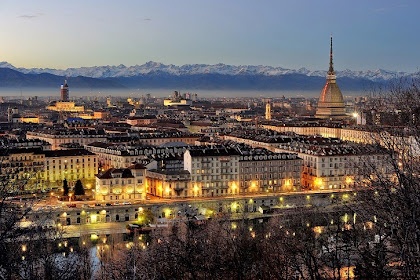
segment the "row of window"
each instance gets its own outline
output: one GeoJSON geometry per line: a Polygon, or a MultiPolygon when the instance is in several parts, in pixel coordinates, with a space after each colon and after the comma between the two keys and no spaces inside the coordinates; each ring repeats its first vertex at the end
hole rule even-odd
{"type": "MultiPolygon", "coordinates": [[[[74,159],[67,160],[66,158],[64,161],[63,159],[63,163],[66,163],[69,161],[71,163],[80,163],[79,159],[75,159],[75,161],[72,160],[74,159]]],[[[60,164],[62,163],[62,160],[60,158],[58,161],[59,165],[60,164]]],[[[89,156],[87,159],[87,162],[90,162],[91,160],[91,159],[89,156]]],[[[82,158],[81,162],[83,163],[85,162],[85,158],[82,158]]],[[[56,160],[54,159],[53,158],[52,163],[56,163],[56,160]]],[[[96,158],[94,156],[93,161],[94,162],[96,162],[96,158]]],[[[49,164],[50,164],[49,160],[48,163],[49,164]]]]}

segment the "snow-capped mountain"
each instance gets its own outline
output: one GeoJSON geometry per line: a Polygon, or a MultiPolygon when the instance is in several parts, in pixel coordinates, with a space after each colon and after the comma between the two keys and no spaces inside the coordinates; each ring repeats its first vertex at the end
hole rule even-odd
{"type": "MultiPolygon", "coordinates": [[[[325,77],[327,71],[319,70],[312,71],[305,68],[301,68],[296,70],[270,66],[256,65],[242,65],[238,66],[222,64],[222,63],[212,65],[202,64],[189,64],[178,66],[170,64],[168,65],[151,61],[142,65],[126,66],[121,64],[117,66],[100,66],[73,68],[69,68],[64,70],[45,68],[17,68],[7,62],[0,62],[0,68],[7,68],[15,70],[25,74],[35,74],[48,73],[60,76],[75,77],[80,76],[103,79],[114,78],[132,77],[157,74],[165,74],[177,76],[181,76],[211,74],[228,75],[232,76],[243,75],[272,76],[278,76],[296,74],[304,75],[310,77],[325,77]]],[[[364,79],[376,82],[387,81],[395,78],[418,75],[418,73],[397,72],[384,70],[380,69],[376,70],[360,71],[346,69],[336,73],[338,78],[364,79]]]]}

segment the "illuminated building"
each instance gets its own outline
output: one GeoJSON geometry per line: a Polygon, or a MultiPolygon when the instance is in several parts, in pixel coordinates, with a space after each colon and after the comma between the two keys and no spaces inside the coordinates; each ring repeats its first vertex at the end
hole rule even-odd
{"type": "Polygon", "coordinates": [[[64,85],[61,86],[61,97],[60,101],[57,101],[53,103],[46,107],[46,109],[54,111],[63,112],[81,112],[85,111],[84,106],[76,106],[75,102],[73,102],[69,101],[69,88],[66,81],[64,85]]]}
{"type": "Polygon", "coordinates": [[[145,167],[141,164],[134,164],[127,168],[121,169],[111,168],[97,175],[96,176],[95,199],[102,201],[115,201],[139,199],[145,199],[145,167]]]}
{"type": "Polygon", "coordinates": [[[181,96],[178,91],[174,91],[173,98],[171,99],[164,99],[164,106],[191,106],[192,104],[192,100],[185,98],[181,97],[181,96]]]}
{"type": "Polygon", "coordinates": [[[378,150],[376,146],[365,145],[352,143],[353,144],[346,143],[336,139],[323,138],[314,136],[310,137],[301,137],[295,141],[281,144],[275,151],[288,152],[296,152],[299,157],[303,159],[303,165],[301,183],[303,188],[314,189],[335,189],[350,188],[363,177],[370,164],[373,164],[378,170],[382,170],[387,174],[387,162],[386,155],[378,150]]]}
{"type": "Polygon", "coordinates": [[[22,182],[20,191],[25,191],[51,189],[61,189],[63,181],[65,178],[71,187],[79,178],[85,186],[94,183],[94,176],[97,170],[97,158],[94,154],[82,149],[51,151],[46,151],[39,148],[22,148],[18,149],[8,149],[2,150],[1,156],[0,172],[1,176],[8,179],[12,184],[16,182],[22,182]]]}
{"type": "Polygon", "coordinates": [[[252,149],[250,150],[244,150],[241,155],[239,163],[240,171],[240,187],[241,193],[253,193],[276,192],[284,192],[298,190],[300,189],[300,182],[302,163],[302,159],[297,156],[297,154],[287,153],[277,153],[271,152],[265,149],[252,149]]]}
{"type": "Polygon", "coordinates": [[[84,106],[78,106],[73,102],[68,101],[68,102],[57,101],[49,106],[46,107],[46,109],[54,111],[63,112],[83,112],[85,111],[84,106]]]}
{"type": "Polygon", "coordinates": [[[44,151],[45,157],[45,165],[43,171],[44,175],[43,177],[47,188],[61,188],[64,178],[68,181],[69,186],[72,186],[77,180],[81,180],[86,189],[88,185],[92,186],[95,182],[95,175],[98,169],[97,156],[89,151],[82,149],[72,149],[70,150],[64,150],[44,151]]]}
{"type": "Polygon", "coordinates": [[[191,188],[190,173],[185,170],[158,170],[155,169],[151,170],[146,170],[146,180],[147,192],[153,195],[163,198],[194,197],[194,190],[195,189],[191,188]]]}
{"type": "Polygon", "coordinates": [[[91,151],[97,155],[99,160],[100,166],[105,169],[114,168],[126,168],[137,162],[142,162],[153,156],[166,153],[171,154],[183,154],[186,149],[186,146],[168,146],[160,147],[148,145],[137,145],[123,146],[116,144],[112,144],[101,142],[95,142],[89,144],[85,146],[87,150],[91,151]]]}
{"type": "Polygon", "coordinates": [[[239,162],[240,154],[236,149],[220,146],[206,147],[208,146],[198,146],[188,149],[184,154],[184,170],[188,170],[191,175],[191,183],[195,189],[197,196],[207,196],[211,197],[216,196],[225,196],[239,193],[239,162]]]}

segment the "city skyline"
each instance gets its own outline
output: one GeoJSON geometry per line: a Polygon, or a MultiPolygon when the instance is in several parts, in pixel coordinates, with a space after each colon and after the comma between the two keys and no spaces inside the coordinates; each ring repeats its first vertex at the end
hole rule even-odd
{"type": "Polygon", "coordinates": [[[10,28],[2,30],[2,36],[6,43],[0,46],[0,61],[6,61],[17,67],[65,68],[76,67],[125,64],[129,66],[154,61],[166,64],[211,64],[222,63],[236,65],[267,65],[295,69],[303,67],[313,70],[323,70],[327,68],[328,37],[333,33],[335,43],[336,69],[368,70],[379,69],[413,72],[418,71],[417,50],[420,45],[420,39],[415,36],[418,24],[414,13],[418,10],[418,4],[413,1],[371,1],[367,3],[337,3],[333,1],[324,1],[313,3],[306,1],[265,2],[265,5],[249,2],[240,6],[232,2],[224,3],[196,3],[192,1],[172,2],[165,1],[157,3],[145,2],[103,3],[93,1],[88,3],[77,1],[67,5],[46,1],[34,3],[28,1],[25,5],[0,1],[1,24],[10,28]]]}

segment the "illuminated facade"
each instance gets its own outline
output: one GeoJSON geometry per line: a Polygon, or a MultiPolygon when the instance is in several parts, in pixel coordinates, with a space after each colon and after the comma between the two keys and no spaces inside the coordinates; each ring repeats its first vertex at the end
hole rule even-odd
{"type": "Polygon", "coordinates": [[[76,102],[65,101],[67,102],[60,101],[58,101],[54,104],[46,107],[46,109],[54,111],[63,112],[83,112],[85,111],[84,106],[78,106],[74,103],[76,102]]]}
{"type": "Polygon", "coordinates": [[[193,188],[191,188],[190,174],[188,171],[184,170],[171,171],[167,170],[146,170],[146,184],[147,192],[155,196],[163,198],[177,198],[194,197],[195,195],[193,188]]]}
{"type": "Polygon", "coordinates": [[[191,175],[191,182],[193,191],[196,196],[203,196],[208,197],[233,195],[239,193],[239,164],[240,154],[236,149],[224,147],[211,148],[204,146],[198,148],[187,150],[184,154],[184,170],[188,170],[191,175]]]}
{"type": "Polygon", "coordinates": [[[366,176],[366,172],[371,165],[387,174],[388,172],[386,165],[387,161],[385,154],[380,153],[373,148],[371,150],[369,146],[357,146],[353,147],[346,145],[335,145],[316,147],[302,143],[299,145],[288,144],[276,149],[278,152],[297,152],[299,157],[303,159],[303,164],[301,182],[302,188],[309,189],[337,189],[350,188],[354,186],[355,182],[358,182],[366,176]]]}
{"type": "Polygon", "coordinates": [[[102,201],[114,201],[144,199],[145,197],[145,167],[140,164],[136,164],[124,169],[118,169],[112,168],[101,173],[96,176],[95,193],[95,200],[102,201]]]}
{"type": "Polygon", "coordinates": [[[185,98],[184,99],[178,91],[174,91],[172,99],[164,99],[164,106],[191,106],[192,104],[192,100],[185,98]]]}
{"type": "Polygon", "coordinates": [[[300,189],[300,182],[302,163],[302,159],[297,156],[297,154],[285,153],[274,153],[264,149],[253,149],[252,152],[241,155],[239,163],[240,171],[240,189],[241,193],[255,193],[278,192],[282,192],[295,191],[300,189]]]}
{"type": "Polygon", "coordinates": [[[82,149],[74,149],[71,150],[44,151],[45,157],[45,164],[43,172],[45,185],[48,189],[57,188],[61,188],[63,184],[63,180],[66,179],[70,187],[73,186],[77,180],[81,180],[85,188],[90,189],[95,184],[95,174],[97,174],[98,167],[97,162],[97,156],[89,151],[82,149]]]}
{"type": "Polygon", "coordinates": [[[304,135],[320,135],[323,137],[331,137],[338,138],[344,141],[350,141],[358,143],[374,143],[376,138],[375,133],[354,128],[329,127],[317,126],[292,126],[270,125],[263,125],[262,124],[263,128],[279,132],[293,132],[297,134],[304,135]]]}

